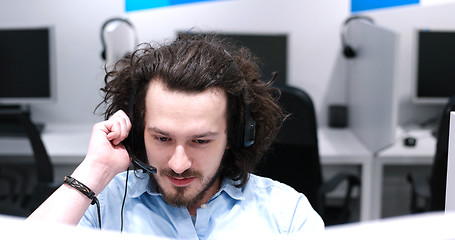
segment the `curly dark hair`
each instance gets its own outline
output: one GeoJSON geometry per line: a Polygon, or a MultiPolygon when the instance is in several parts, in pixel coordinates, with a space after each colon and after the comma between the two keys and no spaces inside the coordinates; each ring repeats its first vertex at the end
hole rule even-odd
{"type": "Polygon", "coordinates": [[[100,104],[106,103],[107,107],[104,113],[106,119],[120,109],[127,112],[131,93],[135,91],[133,128],[135,139],[135,154],[140,159],[146,159],[144,136],[145,97],[149,83],[158,79],[170,90],[188,93],[198,93],[212,87],[222,88],[227,96],[227,131],[229,148],[225,154],[220,171],[222,177],[227,177],[240,182],[238,186],[243,186],[248,180],[249,173],[254,171],[256,165],[271,144],[285,116],[276,99],[279,95],[279,90],[271,86],[274,79],[266,82],[260,80],[260,61],[247,48],[237,47],[226,39],[220,38],[213,35],[184,34],[179,36],[175,41],[154,47],[150,44],[143,44],[133,53],[118,61],[111,71],[106,71],[104,93],[104,99],[100,104]],[[249,147],[237,146],[234,142],[243,131],[245,110],[248,104],[252,117],[256,122],[256,132],[255,143],[249,147]]]}

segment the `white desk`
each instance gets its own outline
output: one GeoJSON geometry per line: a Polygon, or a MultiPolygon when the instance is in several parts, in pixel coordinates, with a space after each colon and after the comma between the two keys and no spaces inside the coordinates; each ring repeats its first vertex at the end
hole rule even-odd
{"type": "Polygon", "coordinates": [[[397,139],[393,145],[381,151],[375,156],[372,167],[373,171],[372,178],[373,187],[371,203],[374,208],[371,216],[373,219],[377,219],[381,217],[382,199],[382,193],[383,171],[385,165],[432,165],[436,147],[436,139],[431,135],[431,131],[427,129],[418,129],[410,131],[405,135],[400,127],[397,131],[397,139]],[[415,146],[412,147],[403,145],[403,137],[407,135],[414,137],[417,139],[415,146]]]}
{"type": "MultiPolygon", "coordinates": [[[[74,164],[78,165],[82,161],[86,154],[91,133],[92,125],[88,124],[47,124],[42,134],[42,140],[50,157],[53,164],[74,164]]],[[[0,143],[0,154],[4,156],[27,156],[32,154],[32,149],[28,140],[24,138],[1,138],[0,143]]]]}
{"type": "Polygon", "coordinates": [[[455,221],[455,212],[449,212],[445,213],[441,212],[433,212],[429,213],[415,214],[404,216],[395,217],[367,222],[347,224],[335,226],[330,226],[323,232],[322,236],[318,236],[309,239],[324,239],[328,240],[339,239],[349,239],[353,240],[376,239],[423,239],[440,240],[455,239],[455,231],[453,231],[453,224],[455,221]]]}
{"type": "MultiPolygon", "coordinates": [[[[336,129],[322,128],[318,132],[321,161],[323,165],[345,165],[362,166],[361,186],[360,219],[365,220],[371,219],[371,211],[373,208],[370,203],[371,195],[371,169],[372,155],[357,139],[348,129],[336,129]]],[[[91,124],[75,124],[71,125],[65,124],[48,124],[42,134],[42,138],[52,162],[55,165],[78,165],[85,157],[92,128],[91,124]]],[[[0,140],[0,155],[13,156],[17,156],[32,155],[32,150],[26,139],[13,139],[9,138],[0,140]]]]}

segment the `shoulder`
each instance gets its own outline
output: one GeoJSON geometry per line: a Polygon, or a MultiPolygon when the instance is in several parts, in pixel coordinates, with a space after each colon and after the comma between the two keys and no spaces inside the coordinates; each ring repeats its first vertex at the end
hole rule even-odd
{"type": "Polygon", "coordinates": [[[256,203],[268,210],[271,217],[275,218],[283,231],[288,232],[300,231],[302,228],[309,229],[324,229],[324,224],[321,218],[313,208],[304,194],[298,192],[290,186],[272,179],[250,174],[250,178],[244,188],[244,192],[246,199],[255,199],[256,203]]]}
{"type": "Polygon", "coordinates": [[[260,199],[261,204],[267,204],[272,206],[273,208],[278,209],[282,212],[283,210],[293,211],[294,207],[298,205],[302,205],[308,208],[312,208],[308,201],[305,195],[296,191],[295,189],[285,184],[275,180],[268,178],[250,174],[249,180],[245,186],[244,193],[247,197],[249,194],[252,198],[253,195],[255,199],[260,199]]]}
{"type": "Polygon", "coordinates": [[[254,190],[255,193],[271,195],[280,195],[276,197],[288,197],[290,196],[298,198],[304,196],[291,187],[285,184],[275,180],[269,178],[251,174],[250,175],[249,179],[245,187],[248,190],[254,190]],[[283,193],[286,196],[282,196],[283,193]]]}

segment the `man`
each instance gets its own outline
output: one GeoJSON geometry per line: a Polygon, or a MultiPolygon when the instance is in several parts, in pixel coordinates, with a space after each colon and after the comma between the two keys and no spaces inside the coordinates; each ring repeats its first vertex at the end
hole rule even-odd
{"type": "Polygon", "coordinates": [[[256,164],[273,140],[285,116],[275,101],[269,84],[259,80],[259,68],[256,59],[245,48],[237,49],[219,39],[195,35],[191,37],[180,37],[172,43],[155,48],[149,45],[120,61],[112,71],[107,73],[104,102],[108,104],[105,114],[107,120],[94,126],[87,155],[83,162],[56,192],[31,215],[29,219],[44,219],[96,228],[145,234],[168,238],[199,239],[218,238],[247,231],[255,236],[269,236],[307,232],[323,229],[324,224],[318,214],[314,211],[304,195],[281,183],[252,174],[256,164]],[[133,172],[123,172],[131,163],[132,158],[157,168],[156,174],[138,169],[133,172]],[[98,204],[89,208],[93,198],[98,204]]]}

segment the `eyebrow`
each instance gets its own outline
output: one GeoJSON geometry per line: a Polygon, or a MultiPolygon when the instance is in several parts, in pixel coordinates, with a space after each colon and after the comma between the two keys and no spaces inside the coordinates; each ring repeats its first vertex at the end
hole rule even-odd
{"type": "Polygon", "coordinates": [[[169,133],[162,130],[156,127],[149,127],[148,126],[147,131],[156,133],[161,134],[167,136],[171,135],[169,133]]]}
{"type": "MultiPolygon", "coordinates": [[[[202,132],[204,133],[196,134],[189,137],[191,138],[201,138],[213,136],[217,136],[219,134],[216,132],[208,131],[206,132],[202,132]]],[[[152,132],[166,136],[171,136],[171,134],[170,133],[160,129],[156,127],[151,127],[147,128],[147,130],[152,132]]]]}

